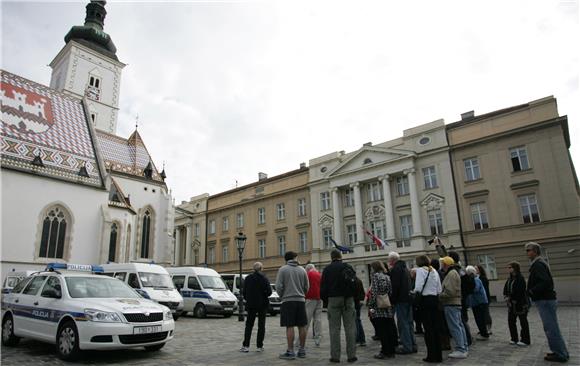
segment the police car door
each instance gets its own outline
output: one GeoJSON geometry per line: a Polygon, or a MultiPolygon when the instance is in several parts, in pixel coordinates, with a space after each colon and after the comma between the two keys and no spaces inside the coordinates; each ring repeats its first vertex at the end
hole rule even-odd
{"type": "Polygon", "coordinates": [[[29,336],[37,338],[39,332],[36,326],[38,322],[38,318],[42,318],[42,313],[38,311],[38,295],[47,276],[34,276],[22,292],[16,296],[15,303],[15,309],[14,313],[15,319],[15,326],[19,328],[19,333],[25,336],[29,336]]]}
{"type": "Polygon", "coordinates": [[[50,276],[45,283],[37,298],[38,306],[38,311],[47,316],[38,320],[36,325],[39,330],[39,336],[51,341],[56,340],[56,328],[61,315],[63,313],[62,298],[62,289],[61,280],[56,276],[50,276]]]}

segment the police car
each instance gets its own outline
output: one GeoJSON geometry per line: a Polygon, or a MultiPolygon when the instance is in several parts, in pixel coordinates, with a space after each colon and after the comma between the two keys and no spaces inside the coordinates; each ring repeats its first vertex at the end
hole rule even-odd
{"type": "Polygon", "coordinates": [[[55,344],[59,355],[63,359],[68,360],[76,358],[82,350],[103,350],[142,347],[149,351],[157,351],[173,338],[174,322],[171,311],[167,307],[141,297],[135,290],[117,279],[91,273],[103,271],[97,266],[74,265],[58,263],[48,265],[47,271],[38,272],[19,282],[9,294],[5,294],[2,303],[2,343],[6,346],[16,346],[21,337],[30,338],[55,344]]]}

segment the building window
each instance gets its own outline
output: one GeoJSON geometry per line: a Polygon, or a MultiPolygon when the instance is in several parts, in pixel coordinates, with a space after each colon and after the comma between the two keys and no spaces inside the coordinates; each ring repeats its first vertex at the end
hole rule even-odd
{"type": "Polygon", "coordinates": [[[284,220],[286,216],[285,209],[285,205],[284,203],[280,203],[276,205],[277,215],[277,220],[284,220]]]}
{"type": "Polygon", "coordinates": [[[439,235],[443,233],[443,226],[441,210],[433,210],[428,212],[428,216],[431,233],[433,235],[439,235]]]}
{"type": "Polygon", "coordinates": [[[208,249],[208,264],[214,264],[215,262],[215,246],[210,246],[208,249]]]}
{"type": "Polygon", "coordinates": [[[345,191],[345,207],[353,207],[354,205],[354,189],[352,188],[347,188],[345,191]]]}
{"type": "Polygon", "coordinates": [[[400,216],[400,225],[401,235],[402,241],[398,242],[397,243],[397,247],[401,247],[405,246],[406,247],[410,246],[410,239],[413,233],[412,220],[412,219],[411,215],[400,216]]]}
{"type": "Polygon", "coordinates": [[[493,280],[499,279],[498,278],[496,264],[494,256],[488,255],[477,255],[477,262],[486,270],[488,279],[493,280]]]}
{"type": "Polygon", "coordinates": [[[96,124],[97,114],[93,112],[91,114],[90,112],[91,121],[94,123],[92,124],[96,124]]]}
{"type": "Polygon", "coordinates": [[[540,220],[536,196],[535,194],[529,194],[527,195],[519,196],[520,207],[524,223],[531,223],[540,222],[540,220]]]}
{"type": "Polygon", "coordinates": [[[266,240],[264,239],[259,239],[258,242],[258,252],[259,250],[258,256],[261,258],[265,258],[266,256],[266,240]]]}
{"type": "Polygon", "coordinates": [[[330,228],[324,228],[322,229],[322,233],[324,248],[327,249],[333,247],[333,244],[331,240],[332,238],[332,229],[330,228]]]}
{"type": "Polygon", "coordinates": [[[357,241],[357,234],[356,225],[348,225],[346,226],[347,232],[348,244],[350,245],[354,245],[357,241]]]}
{"type": "Polygon", "coordinates": [[[70,230],[68,227],[68,215],[63,208],[57,206],[49,209],[45,216],[43,221],[41,239],[39,253],[38,257],[49,258],[64,258],[65,241],[68,235],[67,229],[70,230]]]}
{"type": "Polygon", "coordinates": [[[224,245],[223,247],[222,245],[222,261],[223,263],[227,263],[229,260],[229,247],[228,245],[224,245]]]}
{"type": "Polygon", "coordinates": [[[474,227],[474,230],[480,230],[489,228],[487,213],[486,204],[481,202],[471,204],[471,211],[472,219],[474,227]]]}
{"type": "Polygon", "coordinates": [[[400,176],[396,178],[397,190],[399,196],[407,195],[409,194],[409,190],[408,177],[406,176],[400,176]]]}
{"type": "Polygon", "coordinates": [[[477,180],[481,178],[479,163],[479,162],[477,158],[470,158],[464,160],[465,173],[466,181],[472,181],[477,180]]]}
{"type": "Polygon", "coordinates": [[[510,156],[512,164],[513,171],[515,172],[529,169],[529,165],[526,147],[518,147],[510,149],[510,156]]]}
{"type": "Polygon", "coordinates": [[[101,82],[100,78],[96,76],[92,75],[89,76],[89,81],[84,95],[91,99],[96,100],[100,100],[101,82]]]}
{"type": "Polygon", "coordinates": [[[115,262],[116,260],[117,243],[118,233],[118,227],[116,223],[113,223],[111,226],[110,236],[109,249],[108,261],[111,262],[115,262]]]}
{"type": "Polygon", "coordinates": [[[236,217],[236,220],[237,228],[243,228],[244,226],[244,214],[242,213],[238,213],[236,217]]]}
{"type": "Polygon", "coordinates": [[[99,89],[100,89],[101,82],[100,78],[93,75],[90,75],[89,80],[89,86],[99,89]]]}
{"type": "Polygon", "coordinates": [[[200,235],[200,227],[199,223],[195,223],[194,226],[194,237],[199,237],[200,235]]]}
{"type": "Polygon", "coordinates": [[[146,210],[143,216],[142,223],[141,247],[141,258],[150,258],[150,247],[151,241],[150,243],[151,229],[151,212],[148,210],[146,210]]]}
{"type": "Polygon", "coordinates": [[[427,167],[422,169],[424,179],[425,189],[432,189],[438,187],[437,182],[436,172],[434,166],[430,166],[432,167],[427,167]]]}
{"type": "Polygon", "coordinates": [[[375,182],[377,183],[369,183],[367,186],[369,200],[370,202],[379,201],[383,199],[382,194],[381,183],[379,182],[375,182]]]}
{"type": "Polygon", "coordinates": [[[199,249],[194,249],[193,254],[193,261],[194,265],[198,265],[199,263],[199,249]]]}
{"type": "Polygon", "coordinates": [[[258,224],[265,224],[265,208],[259,208],[258,211],[258,224]]]}
{"type": "Polygon", "coordinates": [[[222,227],[223,231],[228,231],[229,229],[229,217],[223,217],[223,223],[222,227]]]}
{"type": "Polygon", "coordinates": [[[307,232],[300,232],[299,235],[299,247],[301,252],[304,253],[308,251],[307,234],[307,232]]]}
{"type": "Polygon", "coordinates": [[[320,193],[321,203],[321,210],[328,210],[331,208],[330,203],[330,195],[328,191],[320,193]]]}
{"type": "Polygon", "coordinates": [[[216,232],[216,225],[215,220],[210,220],[209,225],[209,234],[214,235],[216,232]]]}
{"type": "Polygon", "coordinates": [[[298,200],[298,216],[301,217],[306,216],[306,200],[305,198],[301,198],[299,199],[298,200]]]}
{"type": "MultiPolygon", "coordinates": [[[[380,220],[381,221],[371,221],[370,224],[370,228],[372,233],[381,239],[385,239],[386,235],[386,231],[384,221],[380,220]]],[[[371,244],[365,246],[365,251],[375,251],[379,249],[375,243],[371,240],[371,244]]]]}
{"type": "Polygon", "coordinates": [[[286,239],[285,235],[279,235],[277,239],[278,241],[279,256],[284,256],[286,252],[286,239]]]}

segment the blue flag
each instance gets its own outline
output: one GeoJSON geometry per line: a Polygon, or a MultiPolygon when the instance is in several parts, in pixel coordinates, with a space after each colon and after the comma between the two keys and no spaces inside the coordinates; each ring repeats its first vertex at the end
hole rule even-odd
{"type": "Polygon", "coordinates": [[[348,247],[338,245],[331,237],[330,239],[331,241],[337,249],[341,251],[344,254],[348,253],[352,253],[353,251],[354,250],[348,247]]]}

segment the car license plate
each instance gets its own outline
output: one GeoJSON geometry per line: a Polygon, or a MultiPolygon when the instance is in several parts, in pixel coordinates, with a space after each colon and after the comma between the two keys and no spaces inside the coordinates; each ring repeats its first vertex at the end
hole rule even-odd
{"type": "Polygon", "coordinates": [[[134,327],[134,334],[146,334],[160,332],[162,331],[162,326],[158,325],[159,326],[148,326],[134,327]]]}
{"type": "Polygon", "coordinates": [[[225,311],[233,311],[233,308],[229,307],[224,308],[225,311]]]}

